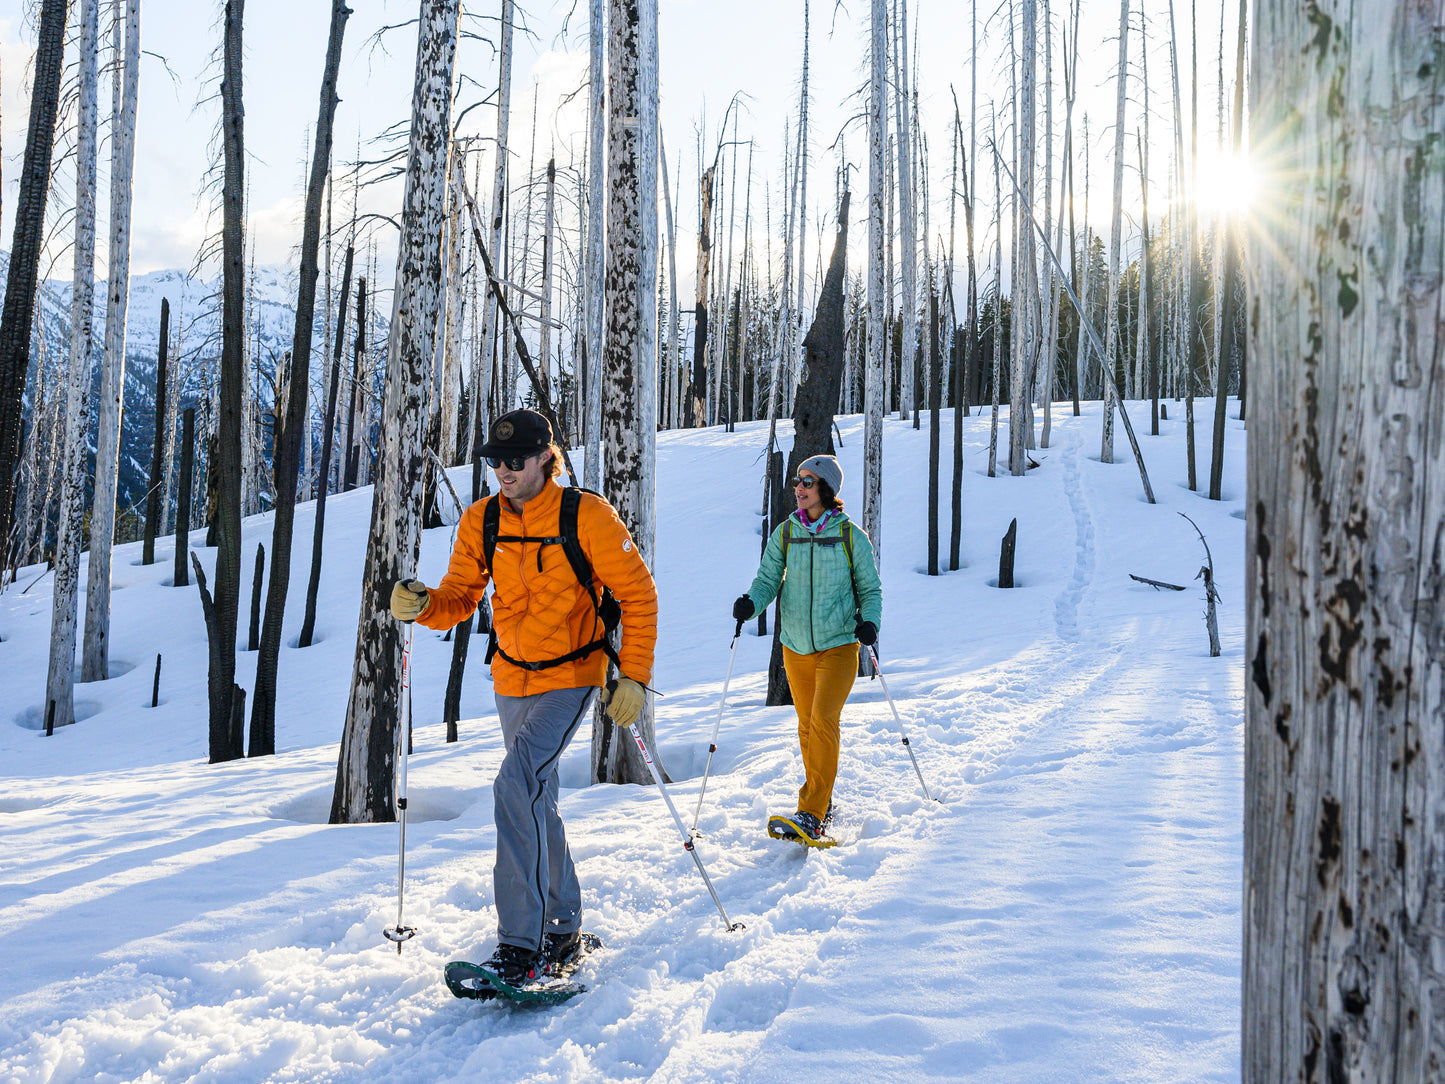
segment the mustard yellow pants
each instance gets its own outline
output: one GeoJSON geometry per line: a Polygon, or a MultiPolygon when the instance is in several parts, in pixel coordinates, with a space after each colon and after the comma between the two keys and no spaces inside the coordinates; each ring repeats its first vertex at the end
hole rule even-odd
{"type": "Polygon", "coordinates": [[[821,820],[829,808],[838,767],[840,742],[840,716],[856,677],[858,665],[858,646],[856,642],[810,654],[798,654],[784,646],[784,664],[798,718],[798,734],[805,771],[805,781],[799,793],[798,809],[812,814],[821,820]]]}

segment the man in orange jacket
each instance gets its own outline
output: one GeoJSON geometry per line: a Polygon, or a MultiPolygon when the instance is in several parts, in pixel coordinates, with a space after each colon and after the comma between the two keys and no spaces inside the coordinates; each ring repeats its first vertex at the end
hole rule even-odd
{"type": "Polygon", "coordinates": [[[596,596],[581,583],[562,546],[561,458],[547,419],[532,410],[515,410],[497,418],[481,451],[494,471],[501,495],[471,504],[462,517],[446,575],[435,589],[410,579],[393,586],[390,609],[395,617],[444,631],[471,617],[490,581],[495,642],[491,669],[506,752],[493,787],[497,839],[494,884],[499,944],[487,966],[507,982],[524,982],[570,960],[580,949],[581,892],[557,807],[557,763],[584,716],[594,690],[606,682],[608,659],[604,624],[594,599],[607,587],[620,605],[622,637],[617,659],[620,672],[613,691],[602,693],[609,715],[618,726],[631,726],[643,711],[656,640],[657,598],[653,578],[624,525],[605,498],[583,492],[576,511],[578,541],[594,573],[596,596]],[[488,502],[499,501],[490,568],[483,536],[488,502]]]}

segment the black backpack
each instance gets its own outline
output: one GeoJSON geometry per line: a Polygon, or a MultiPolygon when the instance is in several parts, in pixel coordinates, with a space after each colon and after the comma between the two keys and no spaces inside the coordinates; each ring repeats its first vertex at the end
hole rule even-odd
{"type": "MultiPolygon", "coordinates": [[[[498,541],[560,545],[579,582],[591,599],[596,616],[603,626],[602,635],[585,645],[557,658],[539,661],[525,661],[512,658],[498,644],[494,622],[485,659],[488,665],[497,654],[512,665],[531,671],[543,670],[582,658],[599,649],[605,651],[611,661],[621,669],[621,665],[610,636],[620,624],[621,610],[610,590],[604,586],[600,598],[596,590],[592,568],[577,537],[578,510],[582,493],[592,491],[569,485],[562,492],[558,535],[550,537],[499,536],[500,496],[491,496],[485,505],[483,516],[483,549],[489,575],[493,575],[493,554],[498,541]]],[[[538,554],[538,570],[541,571],[541,550],[538,554]]]]}

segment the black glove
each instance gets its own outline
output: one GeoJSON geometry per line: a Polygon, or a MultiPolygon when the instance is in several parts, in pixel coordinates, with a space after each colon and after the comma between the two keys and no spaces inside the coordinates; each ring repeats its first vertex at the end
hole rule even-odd
{"type": "Polygon", "coordinates": [[[876,643],[878,631],[877,627],[871,622],[860,619],[855,626],[855,634],[859,642],[870,647],[876,643]]]}
{"type": "Polygon", "coordinates": [[[750,595],[744,594],[737,599],[733,605],[732,614],[735,621],[745,621],[751,618],[755,612],[755,607],[750,595]]]}

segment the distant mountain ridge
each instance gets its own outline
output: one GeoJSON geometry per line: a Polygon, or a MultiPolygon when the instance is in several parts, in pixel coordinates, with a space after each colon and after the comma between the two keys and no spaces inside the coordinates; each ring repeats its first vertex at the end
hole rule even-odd
{"type": "MultiPolygon", "coordinates": [[[[126,324],[126,366],[118,492],[118,503],[123,509],[140,500],[147,489],[155,422],[156,386],[162,299],[169,300],[171,349],[168,361],[172,397],[179,394],[181,407],[195,404],[206,395],[204,372],[215,372],[220,349],[220,279],[200,279],[178,270],[162,270],[131,276],[126,324]]],[[[251,364],[249,375],[265,415],[270,413],[275,365],[291,346],[295,329],[296,272],[282,265],[256,267],[249,297],[247,356],[251,364]],[[259,357],[261,374],[258,380],[255,365],[259,357]]],[[[27,423],[38,398],[62,390],[69,352],[71,280],[48,279],[41,284],[37,323],[32,336],[31,371],[25,402],[27,423]],[[36,388],[36,365],[44,365],[44,388],[36,388]]],[[[107,281],[98,279],[95,290],[94,353],[92,364],[92,402],[98,393],[106,311],[107,281]]],[[[8,253],[0,252],[0,299],[8,273],[8,253]]],[[[313,344],[318,354],[323,340],[319,300],[313,344]]],[[[93,410],[88,443],[93,457],[95,445],[95,421],[93,410]]]]}

